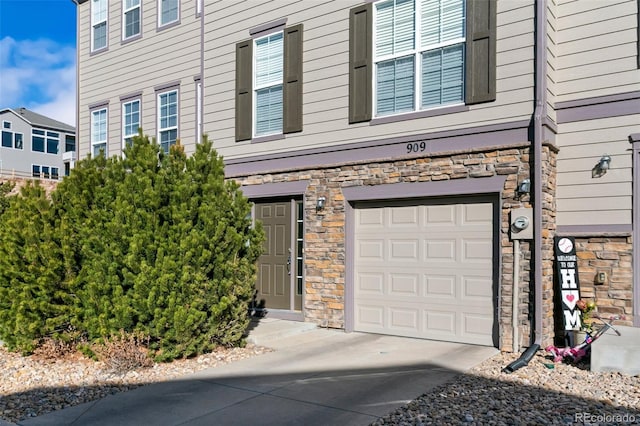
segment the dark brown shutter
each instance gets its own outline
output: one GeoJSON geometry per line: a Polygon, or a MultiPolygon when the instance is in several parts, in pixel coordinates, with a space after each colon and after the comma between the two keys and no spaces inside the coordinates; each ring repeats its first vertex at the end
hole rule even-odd
{"type": "Polygon", "coordinates": [[[350,10],[349,56],[349,123],[363,122],[371,120],[372,112],[372,40],[373,36],[372,27],[372,3],[367,3],[350,10]]]}
{"type": "Polygon", "coordinates": [[[236,88],[235,111],[235,125],[236,141],[248,140],[252,138],[252,79],[253,70],[252,67],[252,54],[253,40],[247,40],[236,44],[236,88]]]}
{"type": "Polygon", "coordinates": [[[302,73],[303,37],[303,24],[285,28],[284,33],[284,63],[283,112],[283,133],[302,132],[302,109],[303,111],[302,96],[303,72],[302,73]]]}
{"type": "Polygon", "coordinates": [[[496,97],[496,0],[467,0],[467,32],[466,55],[466,103],[471,104],[494,101],[496,97]]]}

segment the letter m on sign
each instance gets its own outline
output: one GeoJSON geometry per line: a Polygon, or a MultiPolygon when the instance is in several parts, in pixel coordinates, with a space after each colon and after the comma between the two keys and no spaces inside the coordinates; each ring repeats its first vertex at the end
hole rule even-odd
{"type": "Polygon", "coordinates": [[[580,328],[581,324],[580,312],[577,310],[564,310],[565,324],[565,330],[571,330],[580,328]]]}

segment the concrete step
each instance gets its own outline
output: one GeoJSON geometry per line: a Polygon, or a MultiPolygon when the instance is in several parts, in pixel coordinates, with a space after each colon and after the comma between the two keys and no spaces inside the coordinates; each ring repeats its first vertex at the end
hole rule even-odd
{"type": "Polygon", "coordinates": [[[316,324],[312,323],[269,318],[252,319],[248,331],[247,342],[257,345],[264,345],[273,342],[277,340],[307,332],[317,328],[316,324]]]}
{"type": "Polygon", "coordinates": [[[591,344],[591,370],[598,372],[612,371],[619,372],[630,375],[640,375],[640,328],[623,326],[614,326],[621,334],[621,336],[617,336],[614,331],[610,330],[591,344]]]}

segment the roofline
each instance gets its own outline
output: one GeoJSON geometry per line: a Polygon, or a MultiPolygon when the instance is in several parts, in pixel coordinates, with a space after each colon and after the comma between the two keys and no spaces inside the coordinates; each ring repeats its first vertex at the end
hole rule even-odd
{"type": "MultiPolygon", "coordinates": [[[[53,130],[62,133],[76,135],[77,132],[75,127],[62,122],[59,122],[74,129],[72,130],[66,129],[59,127],[37,123],[32,122],[23,115],[17,112],[11,108],[5,108],[0,110],[0,114],[8,111],[12,113],[16,116],[21,119],[32,127],[36,128],[40,128],[48,130],[53,130]]],[[[57,121],[59,120],[52,119],[51,120],[57,121]]],[[[37,115],[38,113],[33,112],[37,115]]]]}

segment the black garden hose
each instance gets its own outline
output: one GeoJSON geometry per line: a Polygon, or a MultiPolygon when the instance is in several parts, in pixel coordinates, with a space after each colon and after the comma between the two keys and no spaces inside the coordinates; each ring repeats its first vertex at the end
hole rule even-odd
{"type": "Polygon", "coordinates": [[[527,350],[516,360],[511,363],[503,369],[503,372],[511,373],[527,365],[532,358],[539,349],[541,347],[537,344],[532,344],[534,345],[529,346],[527,350]]]}

